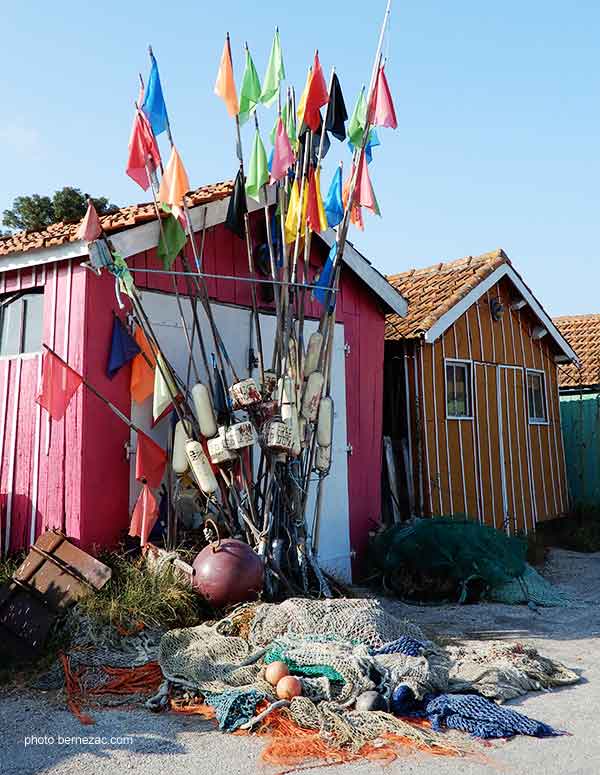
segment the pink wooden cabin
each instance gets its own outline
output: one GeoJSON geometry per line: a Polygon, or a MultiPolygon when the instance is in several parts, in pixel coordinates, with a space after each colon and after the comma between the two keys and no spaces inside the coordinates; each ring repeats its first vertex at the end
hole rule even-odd
{"type": "MultiPolygon", "coordinates": [[[[127,426],[84,386],[78,389],[63,420],[55,422],[34,402],[40,377],[42,343],[46,343],[128,416],[150,430],[149,407],[132,405],[129,392],[130,366],[125,367],[111,380],[105,375],[114,312],[121,315],[114,292],[114,279],[106,272],[99,278],[81,264],[87,257],[87,245],[76,238],[77,224],[58,223],[41,232],[17,234],[0,242],[0,487],[1,545],[4,553],[27,548],[44,529],[59,528],[87,551],[115,545],[126,531],[137,486],[131,474],[133,440],[127,426]]],[[[381,438],[385,313],[406,314],[406,302],[351,244],[345,252],[337,314],[333,378],[336,413],[332,472],[327,482],[320,557],[325,566],[349,579],[352,558],[364,552],[369,531],[380,520],[381,438]]],[[[144,304],[173,364],[187,360],[187,351],[174,300],[172,276],[147,271],[163,269],[156,257],[158,226],[151,205],[128,206],[102,219],[105,231],[134,272],[135,283],[144,291],[144,304]]],[[[189,195],[194,228],[199,230],[206,216],[205,273],[248,278],[245,243],[223,226],[232,185],[225,183],[201,188],[189,195]]],[[[243,373],[248,369],[250,287],[247,282],[208,278],[209,291],[226,345],[243,373]]],[[[335,234],[331,231],[312,241],[310,277],[322,266],[335,234]]],[[[264,242],[264,218],[261,210],[251,214],[254,245],[264,242]]],[[[266,341],[273,318],[259,288],[259,301],[266,341]]],[[[159,425],[151,432],[160,442],[166,432],[159,425]]],[[[320,306],[311,301],[310,316],[318,317],[320,306]]],[[[177,277],[180,292],[186,294],[185,278],[177,277]]],[[[182,270],[179,260],[172,269],[182,270]]]]}

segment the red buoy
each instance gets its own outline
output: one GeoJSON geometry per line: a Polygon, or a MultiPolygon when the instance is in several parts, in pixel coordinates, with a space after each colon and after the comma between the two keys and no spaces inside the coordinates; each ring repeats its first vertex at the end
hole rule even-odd
{"type": "Polygon", "coordinates": [[[193,587],[200,594],[216,609],[239,603],[256,600],[263,589],[264,572],[262,559],[244,542],[234,539],[226,539],[206,546],[197,556],[193,564],[193,587]]]}

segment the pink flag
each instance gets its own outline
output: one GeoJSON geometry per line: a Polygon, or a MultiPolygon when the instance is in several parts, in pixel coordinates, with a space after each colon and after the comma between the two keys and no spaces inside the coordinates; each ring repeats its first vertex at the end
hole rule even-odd
{"type": "Polygon", "coordinates": [[[144,484],[134,508],[131,521],[129,533],[130,536],[139,536],[141,544],[144,547],[148,542],[149,536],[157,520],[159,514],[157,501],[148,485],[144,484]]]}
{"type": "Polygon", "coordinates": [[[160,166],[161,160],[160,153],[153,133],[147,117],[139,109],[136,113],[129,142],[129,154],[126,168],[126,172],[143,190],[147,190],[150,185],[146,165],[152,173],[160,166]]]}
{"type": "Polygon", "coordinates": [[[96,210],[91,200],[89,200],[87,211],[81,223],[77,233],[78,240],[79,239],[89,243],[97,239],[102,234],[102,227],[96,210]]]}
{"type": "Polygon", "coordinates": [[[356,185],[355,203],[369,209],[377,215],[381,214],[379,208],[372,185],[369,174],[369,170],[366,155],[363,150],[358,173],[358,177],[356,185]]]}
{"type": "Polygon", "coordinates": [[[295,157],[286,131],[281,116],[278,122],[274,146],[274,150],[270,178],[271,185],[285,176],[288,170],[295,162],[295,157]]]}
{"type": "Polygon", "coordinates": [[[392,128],[397,128],[397,122],[395,110],[392,98],[384,70],[383,65],[379,70],[376,86],[372,100],[370,123],[377,126],[392,128]]]}

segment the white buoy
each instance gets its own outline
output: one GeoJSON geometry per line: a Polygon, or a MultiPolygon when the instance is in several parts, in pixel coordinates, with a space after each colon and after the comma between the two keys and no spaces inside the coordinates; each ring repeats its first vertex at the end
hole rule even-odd
{"type": "Polygon", "coordinates": [[[302,406],[301,413],[309,422],[314,422],[317,416],[322,390],[324,379],[323,375],[319,372],[314,371],[308,378],[305,385],[302,401],[302,406]]]}
{"type": "Polygon", "coordinates": [[[191,390],[192,397],[201,433],[205,438],[211,438],[217,434],[217,426],[209,390],[205,384],[197,383],[191,390]]]}
{"type": "Polygon", "coordinates": [[[278,383],[277,398],[280,405],[280,411],[282,419],[287,420],[291,418],[296,403],[295,398],[295,392],[291,378],[288,376],[279,378],[278,383]]]}
{"type": "Polygon", "coordinates": [[[199,441],[191,440],[186,443],[186,453],[194,476],[200,488],[205,494],[209,495],[217,491],[218,487],[217,481],[209,461],[199,441]]]}
{"type": "Polygon", "coordinates": [[[310,336],[304,363],[304,377],[306,378],[311,374],[317,370],[319,358],[321,352],[323,340],[323,335],[317,331],[310,336]]]}
{"type": "Polygon", "coordinates": [[[172,461],[172,467],[174,472],[180,475],[186,472],[189,464],[186,452],[186,444],[190,437],[191,431],[191,424],[189,420],[178,421],[175,427],[173,440],[172,461]]]}
{"type": "Polygon", "coordinates": [[[324,447],[331,446],[333,435],[333,417],[334,409],[332,397],[327,396],[321,399],[318,413],[317,428],[317,444],[324,447]]]}
{"type": "Polygon", "coordinates": [[[330,446],[323,447],[317,446],[315,458],[315,466],[318,471],[325,473],[329,471],[331,465],[332,447],[330,446]]]}

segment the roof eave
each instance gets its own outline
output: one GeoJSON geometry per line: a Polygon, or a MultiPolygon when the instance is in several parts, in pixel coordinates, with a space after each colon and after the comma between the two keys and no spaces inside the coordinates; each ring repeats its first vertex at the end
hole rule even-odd
{"type": "Polygon", "coordinates": [[[569,361],[577,365],[579,362],[576,354],[519,275],[509,262],[501,264],[469,292],[447,312],[440,317],[425,333],[424,340],[428,343],[434,342],[470,307],[488,290],[504,277],[508,277],[517,288],[533,312],[544,326],[558,347],[569,361]]]}
{"type": "MultiPolygon", "coordinates": [[[[354,272],[373,292],[385,304],[386,312],[390,312],[406,318],[408,311],[408,302],[399,291],[395,289],[379,271],[375,269],[367,259],[350,243],[346,241],[343,257],[344,264],[354,272]]],[[[330,228],[319,236],[330,249],[335,242],[338,234],[330,228]]]]}

